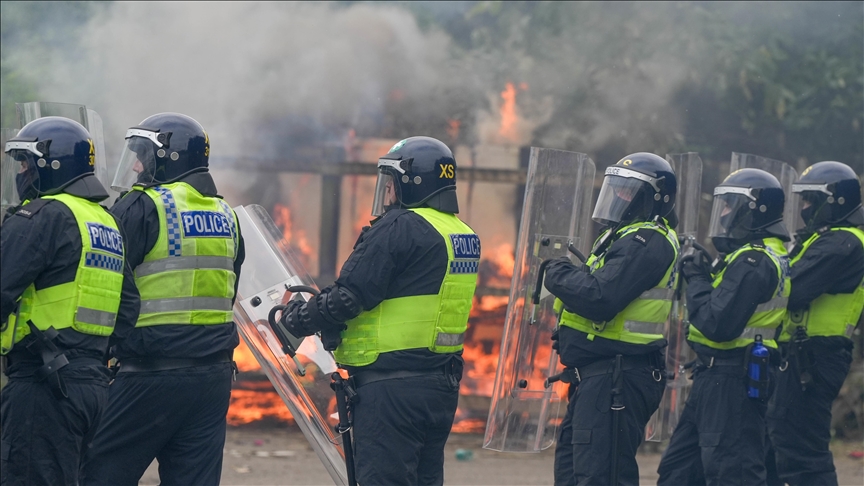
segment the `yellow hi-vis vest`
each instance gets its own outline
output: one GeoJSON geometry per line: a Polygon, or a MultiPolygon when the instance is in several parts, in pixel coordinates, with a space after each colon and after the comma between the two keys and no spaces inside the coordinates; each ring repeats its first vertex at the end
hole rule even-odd
{"type": "Polygon", "coordinates": [[[786,307],[791,287],[790,275],[787,252],[781,241],[777,238],[767,238],[762,241],[763,245],[757,246],[748,243],[725,257],[726,265],[716,277],[712,287],[717,288],[722,281],[726,270],[732,262],[746,251],[758,251],[767,255],[773,263],[777,271],[778,283],[772,298],[768,301],[757,306],[753,314],[748,321],[744,330],[740,336],[732,341],[722,342],[715,342],[708,339],[693,325],[689,326],[688,340],[697,343],[721,350],[727,350],[746,347],[754,341],[755,336],[759,334],[763,336],[763,345],[776,348],[776,344],[773,338],[777,329],[782,323],[786,314],[786,307]]]}
{"type": "Polygon", "coordinates": [[[426,348],[435,353],[455,353],[462,349],[476,284],[480,252],[480,242],[474,231],[454,215],[429,208],[410,209],[429,223],[441,234],[446,243],[448,256],[447,271],[437,294],[411,296],[384,300],[376,307],[361,314],[347,322],[347,329],[342,332],[342,342],[334,353],[337,363],[352,366],[364,366],[375,362],[379,354],[399,350],[426,348]]]}
{"type": "Polygon", "coordinates": [[[141,303],[140,315],[135,327],[169,324],[207,325],[228,323],[233,320],[232,302],[236,278],[234,263],[238,247],[238,226],[233,210],[218,197],[205,197],[184,181],[143,189],[137,186],[154,201],[158,210],[160,231],[157,241],[142,263],[134,269],[135,281],[140,293],[141,303]]]}
{"type": "MultiPolygon", "coordinates": [[[[806,329],[808,336],[843,336],[850,338],[864,309],[864,279],[852,293],[836,294],[823,294],[812,301],[808,310],[788,313],[779,341],[788,342],[796,326],[802,326],[806,329]]],[[[789,264],[793,267],[821,234],[815,233],[804,244],[801,251],[789,264]]],[[[848,231],[857,237],[864,247],[864,232],[857,228],[851,227],[831,228],[831,231],[848,231]]]]}
{"type": "Polygon", "coordinates": [[[71,328],[83,334],[108,337],[113,331],[120,302],[125,260],[123,241],[116,222],[109,212],[98,204],[83,198],[62,193],[41,198],[59,201],[70,209],[77,223],[81,237],[82,249],[77,271],[73,281],[38,290],[31,284],[22,294],[15,314],[11,315],[0,333],[0,354],[6,355],[18,342],[31,333],[27,321],[31,319],[39,331],[52,327],[57,330],[71,328]]]}
{"type": "MultiPolygon", "coordinates": [[[[677,268],[679,245],[676,232],[672,229],[653,222],[637,222],[619,229],[619,239],[641,229],[651,229],[662,234],[673,248],[675,256],[662,278],[655,287],[647,290],[634,300],[610,321],[598,323],[566,310],[562,310],[559,324],[587,333],[589,341],[598,336],[606,339],[636,344],[646,344],[664,339],[663,333],[666,320],[671,309],[678,277],[677,268]]],[[[593,254],[586,262],[592,273],[605,265],[605,252],[600,258],[593,254]]],[[[557,298],[554,305],[556,309],[561,310],[564,304],[557,298]]]]}

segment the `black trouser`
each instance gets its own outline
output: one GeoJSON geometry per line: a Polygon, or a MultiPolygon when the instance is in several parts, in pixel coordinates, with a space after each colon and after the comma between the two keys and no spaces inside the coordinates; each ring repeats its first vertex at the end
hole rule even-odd
{"type": "Polygon", "coordinates": [[[78,485],[79,471],[86,447],[95,432],[108,397],[108,371],[105,366],[96,364],[77,367],[74,359],[68,365],[59,372],[66,386],[67,398],[57,399],[48,382],[22,378],[12,377],[2,391],[0,402],[0,481],[1,485],[78,485]]]}
{"type": "Polygon", "coordinates": [[[848,350],[840,349],[830,352],[820,352],[814,358],[813,381],[802,392],[795,360],[791,358],[787,369],[777,373],[777,386],[768,407],[767,420],[769,434],[775,451],[777,473],[782,480],[791,485],[837,485],[838,481],[833,461],[833,456],[829,449],[832,404],[849,372],[852,356],[848,350]]]}
{"type": "Polygon", "coordinates": [[[164,371],[144,372],[119,372],[110,387],[108,404],[102,422],[87,454],[83,472],[83,485],[136,485],[155,457],[159,464],[159,477],[162,485],[216,485],[220,482],[226,427],[226,416],[229,404],[233,367],[230,362],[164,371]]]}
{"type": "MultiPolygon", "coordinates": [[[[555,485],[608,485],[610,481],[610,459],[612,455],[612,373],[586,378],[579,383],[578,388],[572,386],[566,414],[562,422],[555,453],[554,474],[555,485]]],[[[623,371],[622,401],[625,407],[620,413],[619,426],[618,459],[619,485],[639,485],[639,477],[636,452],[644,437],[645,426],[660,404],[665,386],[665,378],[652,367],[649,366],[623,371]]]]}
{"type": "Polygon", "coordinates": [[[405,378],[388,379],[367,384],[356,390],[358,399],[352,405],[355,467],[357,482],[362,485],[442,485],[444,480],[444,447],[449,435],[457,407],[459,386],[453,377],[442,373],[405,378]]]}
{"type": "Polygon", "coordinates": [[[695,372],[693,386],[681,417],[658,467],[658,485],[764,485],[766,481],[765,458],[766,451],[765,403],[748,397],[743,365],[701,367],[695,372]]]}

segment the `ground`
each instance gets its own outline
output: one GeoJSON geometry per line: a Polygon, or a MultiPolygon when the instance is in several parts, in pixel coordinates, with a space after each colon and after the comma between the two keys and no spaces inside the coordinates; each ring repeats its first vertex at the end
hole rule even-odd
{"type": "MultiPolygon", "coordinates": [[[[229,427],[224,453],[222,486],[251,485],[332,485],[330,477],[297,427],[282,425],[269,427],[255,426],[229,427]]],[[[445,449],[445,485],[552,485],[553,453],[551,449],[538,454],[498,453],[481,449],[482,436],[474,434],[452,434],[445,449]],[[472,452],[469,460],[457,460],[457,450],[461,450],[459,456],[464,458],[466,450],[472,452]]],[[[864,459],[850,457],[850,453],[862,450],[862,443],[838,442],[832,445],[841,485],[864,485],[864,459]]],[[[646,452],[639,455],[641,485],[656,485],[656,470],[661,454],[654,452],[646,452]]],[[[139,485],[158,485],[158,476],[155,462],[146,472],[139,485]]]]}

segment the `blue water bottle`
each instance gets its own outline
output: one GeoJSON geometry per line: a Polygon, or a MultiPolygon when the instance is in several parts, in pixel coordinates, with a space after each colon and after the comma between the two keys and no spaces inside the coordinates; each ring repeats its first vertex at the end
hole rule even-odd
{"type": "Polygon", "coordinates": [[[768,373],[769,351],[762,341],[762,336],[757,334],[754,340],[749,358],[748,369],[748,376],[749,380],[748,387],[748,397],[755,399],[762,399],[766,398],[768,389],[768,373]]]}

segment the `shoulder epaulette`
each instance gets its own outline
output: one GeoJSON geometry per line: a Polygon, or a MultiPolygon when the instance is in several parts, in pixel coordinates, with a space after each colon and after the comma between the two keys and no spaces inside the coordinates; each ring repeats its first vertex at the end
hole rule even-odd
{"type": "Polygon", "coordinates": [[[47,199],[38,198],[22,206],[17,209],[14,214],[17,216],[22,216],[26,218],[31,218],[44,207],[52,200],[47,199]]]}

